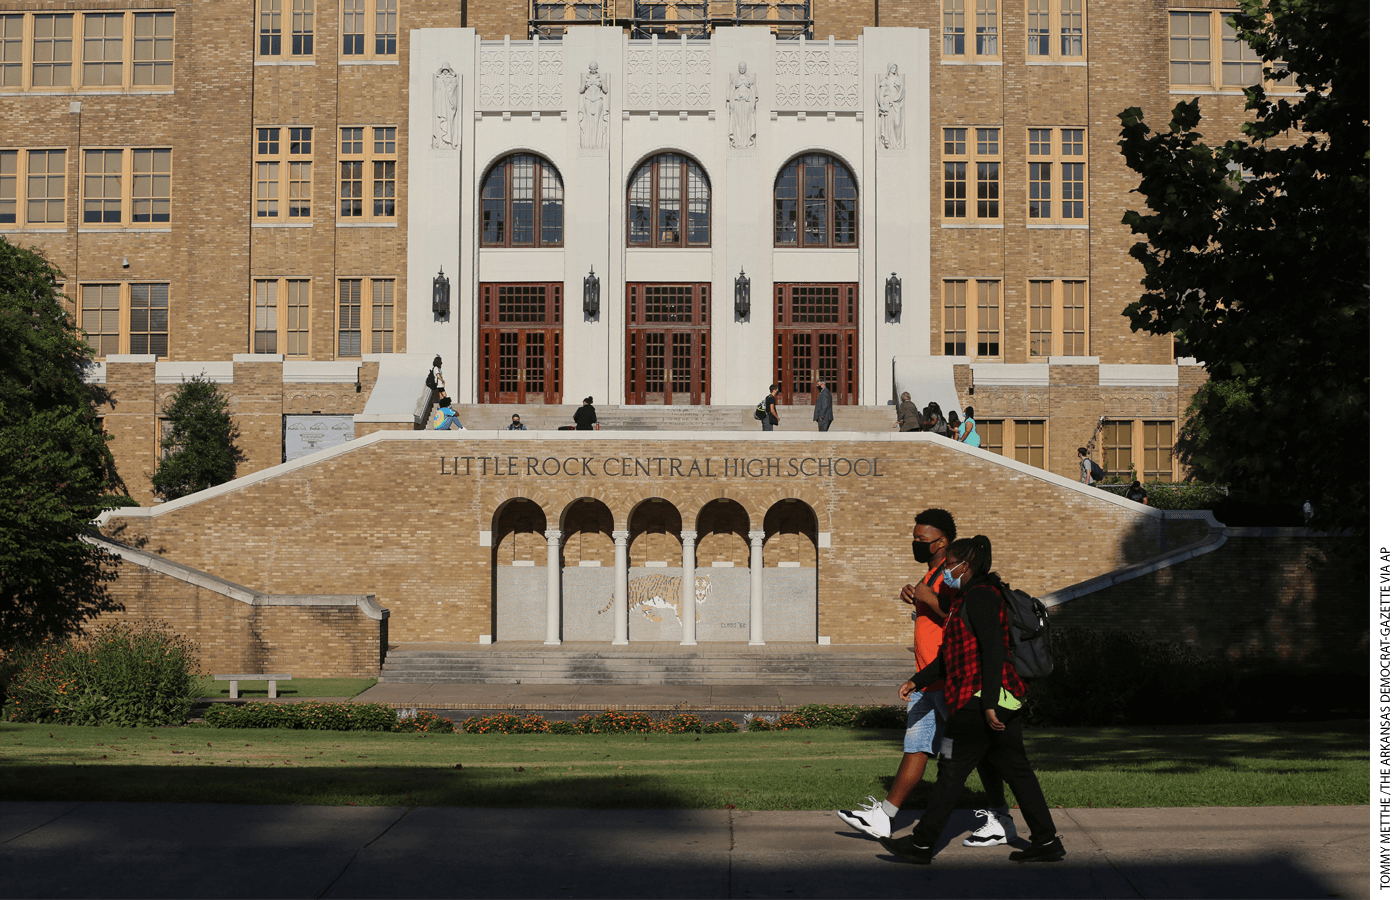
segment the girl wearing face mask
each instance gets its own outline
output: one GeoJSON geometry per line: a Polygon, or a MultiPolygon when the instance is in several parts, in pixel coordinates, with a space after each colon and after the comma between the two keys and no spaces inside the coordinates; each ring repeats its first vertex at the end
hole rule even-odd
{"type": "Polygon", "coordinates": [[[953,811],[966,778],[983,758],[990,758],[1015,795],[1030,831],[1030,848],[1013,852],[1009,858],[1015,862],[1059,861],[1066,855],[1036,776],[1025,754],[1020,713],[1027,686],[1011,664],[1006,613],[1000,578],[991,570],[991,543],[982,535],[952,542],[946,553],[942,573],[943,584],[954,591],[939,657],[900,687],[902,698],[941,677],[946,677],[944,692],[950,716],[939,752],[944,759],[925,814],[908,837],[880,839],[889,851],[904,861],[925,864],[931,861],[934,846],[953,811]]]}

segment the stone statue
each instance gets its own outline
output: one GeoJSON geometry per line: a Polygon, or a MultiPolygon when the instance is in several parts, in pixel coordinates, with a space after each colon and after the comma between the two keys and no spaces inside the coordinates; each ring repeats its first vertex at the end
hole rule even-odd
{"type": "Polygon", "coordinates": [[[730,145],[736,149],[748,149],[754,146],[756,139],[757,102],[758,98],[754,76],[747,73],[746,63],[740,62],[738,68],[738,75],[730,74],[727,101],[729,112],[729,127],[730,145]]]}
{"type": "Polygon", "coordinates": [[[432,139],[432,149],[458,149],[457,124],[460,97],[458,76],[452,68],[446,65],[437,71],[434,77],[432,101],[434,119],[432,139]]]}
{"type": "Polygon", "coordinates": [[[580,96],[580,147],[584,149],[601,149],[607,147],[609,114],[608,105],[609,81],[608,76],[599,74],[597,62],[590,62],[588,74],[581,76],[580,96]]]}
{"type": "Polygon", "coordinates": [[[878,138],[881,145],[887,149],[902,149],[904,145],[904,118],[905,76],[899,73],[896,63],[890,63],[885,76],[877,78],[878,138]]]}

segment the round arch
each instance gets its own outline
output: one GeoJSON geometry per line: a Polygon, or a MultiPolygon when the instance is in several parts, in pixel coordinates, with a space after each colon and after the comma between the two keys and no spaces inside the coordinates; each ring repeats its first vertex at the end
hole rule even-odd
{"type": "Polygon", "coordinates": [[[534,151],[520,150],[502,154],[492,161],[478,178],[478,238],[480,247],[562,247],[564,242],[564,184],[557,165],[545,155],[534,151]]]}
{"type": "Polygon", "coordinates": [[[773,181],[774,246],[782,248],[855,248],[859,246],[859,187],[851,165],[839,156],[826,150],[812,150],[794,155],[782,164],[773,181]]]}
{"type": "Polygon", "coordinates": [[[626,186],[627,226],[626,247],[710,247],[712,242],[712,217],[713,191],[707,169],[693,155],[679,151],[664,150],[642,158],[630,168],[626,186]]]}
{"type": "Polygon", "coordinates": [[[815,568],[817,561],[818,518],[813,507],[804,500],[794,497],[789,497],[772,504],[764,515],[764,568],[790,567],[815,568]]]}
{"type": "Polygon", "coordinates": [[[543,631],[544,599],[547,575],[547,547],[545,537],[548,521],[544,508],[532,498],[515,496],[504,499],[497,507],[492,518],[492,544],[491,631],[495,641],[538,641],[543,631]]]}
{"type": "Polygon", "coordinates": [[[728,498],[716,498],[705,504],[698,512],[696,518],[697,545],[696,550],[696,564],[698,568],[712,567],[716,564],[737,567],[747,567],[749,557],[748,533],[751,529],[751,516],[743,504],[728,498]]]}
{"type": "Polygon", "coordinates": [[[668,499],[653,496],[638,501],[628,514],[629,548],[629,566],[641,568],[653,567],[668,568],[679,568],[682,563],[681,532],[683,528],[681,514],[677,505],[668,499]]]}

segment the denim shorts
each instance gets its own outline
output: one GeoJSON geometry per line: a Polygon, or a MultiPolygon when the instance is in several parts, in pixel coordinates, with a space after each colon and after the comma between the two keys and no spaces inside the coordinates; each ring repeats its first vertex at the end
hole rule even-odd
{"type": "Polygon", "coordinates": [[[943,690],[930,690],[914,693],[908,703],[907,722],[903,749],[905,753],[917,752],[934,755],[937,744],[941,740],[948,715],[943,690]]]}

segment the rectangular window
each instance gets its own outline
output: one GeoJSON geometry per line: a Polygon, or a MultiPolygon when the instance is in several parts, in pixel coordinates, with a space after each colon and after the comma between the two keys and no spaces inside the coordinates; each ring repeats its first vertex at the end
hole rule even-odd
{"type": "MultiPolygon", "coordinates": [[[[1264,83],[1264,63],[1255,51],[1240,38],[1232,22],[1234,11],[1175,11],[1169,11],[1169,82],[1172,89],[1230,91],[1264,83]]],[[[1294,85],[1279,81],[1269,81],[1280,91],[1291,91],[1294,85]]]]}
{"type": "MultiPolygon", "coordinates": [[[[82,152],[82,224],[88,226],[152,226],[169,227],[171,221],[172,189],[171,185],[172,151],[168,148],[135,148],[131,149],[89,149],[82,152]]],[[[33,179],[31,162],[31,184],[33,179]]]]}
{"type": "Polygon", "coordinates": [[[80,301],[79,324],[98,358],[120,353],[149,354],[163,359],[169,355],[169,283],[135,284],[80,284],[80,301]]]}
{"type": "Polygon", "coordinates": [[[259,57],[277,57],[282,55],[282,0],[259,0],[259,57]]]}
{"type": "Polygon", "coordinates": [[[132,82],[134,87],[169,86],[173,84],[174,13],[134,13],[133,69],[132,82]]]}
{"type": "Polygon", "coordinates": [[[1082,59],[1084,55],[1084,43],[1083,0],[1059,0],[1060,12],[1060,39],[1059,44],[1061,59],[1082,59]]]}
{"type": "Polygon", "coordinates": [[[1000,128],[943,128],[944,205],[943,212],[945,220],[971,220],[993,222],[1000,220],[1001,151],[1000,128]],[[976,180],[970,203],[968,181],[970,176],[976,180]]]}
{"type": "Polygon", "coordinates": [[[1157,481],[1169,482],[1173,480],[1173,421],[1145,421],[1143,425],[1144,433],[1144,455],[1140,481],[1144,482],[1157,481]]]}
{"type": "Polygon", "coordinates": [[[31,55],[31,86],[38,88],[72,88],[73,33],[74,16],[70,14],[43,14],[33,16],[33,33],[31,55]]]}
{"type": "Polygon", "coordinates": [[[945,281],[943,285],[944,301],[943,332],[944,333],[944,356],[967,356],[967,326],[966,281],[945,281]]]}
{"type": "Polygon", "coordinates": [[[255,279],[253,287],[253,328],[251,352],[262,354],[283,354],[288,357],[309,357],[310,279],[287,278],[255,279]]]}
{"type": "Polygon", "coordinates": [[[942,0],[943,47],[941,56],[945,59],[996,59],[1000,57],[1000,0],[942,0]],[[968,40],[968,27],[970,23],[974,39],[968,40]]]}
{"type": "Polygon", "coordinates": [[[1236,30],[1226,15],[1221,17],[1222,40],[1221,82],[1227,88],[1263,84],[1263,63],[1257,53],[1238,37],[1236,30]]]}
{"type": "Polygon", "coordinates": [[[309,57],[314,54],[314,0],[259,0],[258,11],[258,57],[266,59],[309,57]]]}
{"type": "Polygon", "coordinates": [[[22,228],[28,225],[65,225],[66,189],[66,150],[0,150],[0,224],[22,228]]]}
{"type": "Polygon", "coordinates": [[[966,55],[966,29],[965,0],[943,0],[943,57],[961,57],[966,55]]]}
{"type": "Polygon", "coordinates": [[[1133,469],[1133,448],[1132,433],[1134,424],[1131,420],[1105,422],[1102,434],[1103,458],[1102,466],[1108,476],[1124,478],[1129,477],[1133,469]]]}
{"type": "Polygon", "coordinates": [[[1027,0],[1027,55],[1030,60],[1053,61],[1078,61],[1084,58],[1084,23],[1083,0],[1027,0]]]}
{"type": "Polygon", "coordinates": [[[986,451],[1000,455],[1004,455],[1004,422],[1000,420],[983,420],[978,422],[978,431],[981,438],[981,448],[986,451]]]}
{"type": "Polygon", "coordinates": [[[314,55],[314,0],[291,0],[292,5],[291,42],[291,56],[296,57],[306,57],[314,55]]]}
{"type": "Polygon", "coordinates": [[[1082,280],[1031,280],[1028,287],[1029,333],[1029,355],[1033,358],[1047,358],[1051,356],[1088,356],[1087,282],[1082,280]]]}
{"type": "Polygon", "coordinates": [[[998,6],[999,0],[976,0],[976,52],[977,56],[995,57],[999,55],[998,31],[998,6]]]}
{"type": "Polygon", "coordinates": [[[83,16],[83,72],[82,83],[84,87],[121,87],[123,71],[123,35],[125,28],[125,15],[121,13],[107,14],[88,13],[83,16]]]}
{"type": "Polygon", "coordinates": [[[313,134],[310,127],[260,127],[255,129],[254,150],[254,221],[272,224],[296,221],[308,221],[311,217],[313,134]]]}
{"type": "Polygon", "coordinates": [[[342,56],[370,58],[389,58],[397,55],[397,0],[342,0],[342,56]],[[372,26],[373,32],[366,32],[366,25],[372,26]]]}
{"type": "Polygon", "coordinates": [[[341,357],[359,357],[366,346],[371,353],[394,353],[396,284],[393,278],[349,278],[339,280],[338,308],[337,355],[341,357]],[[362,316],[362,299],[367,294],[371,300],[370,316],[362,316]]]}
{"type": "Polygon", "coordinates": [[[23,84],[22,54],[23,50],[24,15],[19,14],[0,15],[0,88],[21,88],[23,84]]]}
{"type": "Polygon", "coordinates": [[[1015,440],[1014,457],[1017,461],[1042,469],[1046,468],[1045,440],[1046,424],[1045,420],[1014,420],[1014,436],[1015,440]]]}
{"type": "Polygon", "coordinates": [[[357,126],[340,128],[340,198],[339,217],[343,220],[374,221],[393,221],[396,217],[396,171],[397,129],[393,127],[371,127],[357,126]]]}
{"type": "Polygon", "coordinates": [[[1001,282],[992,280],[980,280],[976,282],[977,296],[977,358],[993,358],[1001,356],[1001,282]]]}
{"type": "Polygon", "coordinates": [[[1084,128],[1029,128],[1028,133],[1028,224],[1074,224],[1087,222],[1087,159],[1084,128]]]}

